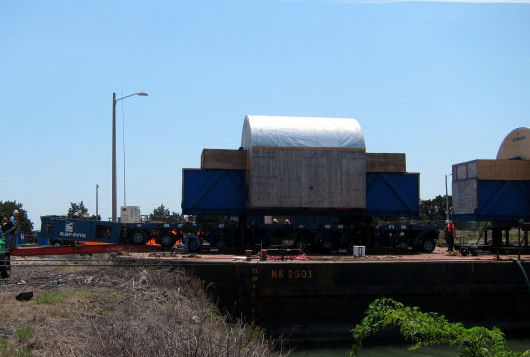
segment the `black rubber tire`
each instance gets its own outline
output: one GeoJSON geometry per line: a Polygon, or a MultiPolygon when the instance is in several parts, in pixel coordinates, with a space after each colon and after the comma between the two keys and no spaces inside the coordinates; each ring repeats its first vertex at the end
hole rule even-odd
{"type": "Polygon", "coordinates": [[[201,247],[199,242],[199,246],[197,243],[195,237],[192,238],[190,237],[188,245],[188,250],[191,252],[198,252],[201,247]]]}
{"type": "Polygon", "coordinates": [[[434,251],[436,245],[435,241],[434,241],[430,239],[427,239],[423,241],[422,246],[422,251],[428,253],[430,253],[434,251]]]}
{"type": "Polygon", "coordinates": [[[129,241],[131,244],[138,245],[144,244],[147,242],[147,238],[145,232],[138,230],[134,231],[132,231],[129,235],[129,241]]]}
{"type": "Polygon", "coordinates": [[[225,241],[226,240],[220,239],[216,241],[215,246],[218,250],[222,252],[223,251],[227,248],[227,245],[225,241]]]}
{"type": "Polygon", "coordinates": [[[11,272],[10,257],[7,253],[1,260],[0,274],[2,278],[8,278],[11,276],[11,272]]]}
{"type": "Polygon", "coordinates": [[[306,251],[305,250],[307,246],[306,242],[304,240],[300,239],[300,240],[295,241],[294,247],[296,248],[294,249],[298,249],[302,251],[306,251]]]}
{"type": "Polygon", "coordinates": [[[321,247],[323,251],[329,252],[334,249],[334,245],[332,241],[325,239],[327,240],[323,240],[322,243],[321,247]]]}
{"type": "Polygon", "coordinates": [[[158,239],[158,243],[164,248],[170,248],[174,246],[176,242],[176,238],[173,236],[169,234],[164,234],[158,239]]]}

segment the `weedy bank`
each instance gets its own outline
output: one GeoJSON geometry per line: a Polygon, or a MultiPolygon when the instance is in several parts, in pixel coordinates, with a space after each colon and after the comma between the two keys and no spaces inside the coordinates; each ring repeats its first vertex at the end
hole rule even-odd
{"type": "Polygon", "coordinates": [[[274,344],[258,329],[224,317],[208,299],[201,283],[179,270],[112,267],[16,267],[14,279],[0,287],[0,356],[132,356],[277,356],[283,354],[274,350],[274,344]],[[18,293],[33,291],[33,297],[28,301],[16,301],[18,293]]]}

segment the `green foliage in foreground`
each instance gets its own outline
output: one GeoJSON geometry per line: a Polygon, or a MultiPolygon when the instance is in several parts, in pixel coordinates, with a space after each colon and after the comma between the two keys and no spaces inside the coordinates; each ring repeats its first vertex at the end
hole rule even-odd
{"type": "Polygon", "coordinates": [[[56,291],[46,292],[40,293],[36,295],[35,300],[36,304],[60,304],[64,303],[67,298],[71,297],[75,297],[81,300],[83,300],[89,297],[90,294],[91,293],[85,290],[75,292],[67,291],[56,291]]]}
{"type": "Polygon", "coordinates": [[[353,330],[354,343],[350,356],[355,356],[362,345],[362,341],[368,337],[375,334],[381,329],[393,326],[399,327],[402,336],[413,344],[409,349],[413,351],[423,347],[444,345],[454,347],[460,350],[460,356],[467,357],[515,357],[519,356],[530,357],[530,350],[523,352],[514,352],[509,349],[503,332],[497,328],[489,329],[482,327],[465,328],[461,323],[450,323],[444,316],[431,312],[421,312],[418,307],[408,307],[392,299],[382,298],[374,301],[368,308],[367,315],[353,330]]]}
{"type": "Polygon", "coordinates": [[[25,344],[18,346],[9,344],[9,341],[5,338],[0,338],[0,357],[29,357],[33,356],[32,347],[25,344]]]}

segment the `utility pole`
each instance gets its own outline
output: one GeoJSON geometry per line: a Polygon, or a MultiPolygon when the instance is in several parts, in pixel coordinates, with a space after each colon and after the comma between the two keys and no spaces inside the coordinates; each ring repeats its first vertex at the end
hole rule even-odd
{"type": "Polygon", "coordinates": [[[142,96],[148,96],[148,93],[142,92],[135,93],[116,99],[116,93],[113,92],[112,113],[112,221],[117,221],[117,189],[116,166],[116,102],[135,95],[142,96]]]}
{"type": "Polygon", "coordinates": [[[116,93],[113,92],[112,113],[112,220],[114,223],[117,219],[117,193],[116,170],[116,93]]]}
{"type": "Polygon", "coordinates": [[[96,184],[96,217],[99,217],[98,210],[98,190],[99,186],[100,185],[96,184]]]}
{"type": "Polygon", "coordinates": [[[449,208],[448,188],[447,180],[448,176],[452,176],[452,174],[446,174],[445,177],[445,182],[446,200],[446,220],[448,220],[450,219],[449,208]]]}

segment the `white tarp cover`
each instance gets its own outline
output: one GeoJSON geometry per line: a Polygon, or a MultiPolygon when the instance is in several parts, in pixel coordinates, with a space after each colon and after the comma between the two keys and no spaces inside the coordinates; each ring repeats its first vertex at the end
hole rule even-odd
{"type": "Polygon", "coordinates": [[[355,119],[351,118],[298,117],[278,116],[264,116],[250,115],[245,117],[242,133],[241,145],[244,149],[248,149],[254,146],[279,147],[356,148],[365,149],[365,144],[360,125],[355,119]]]}

